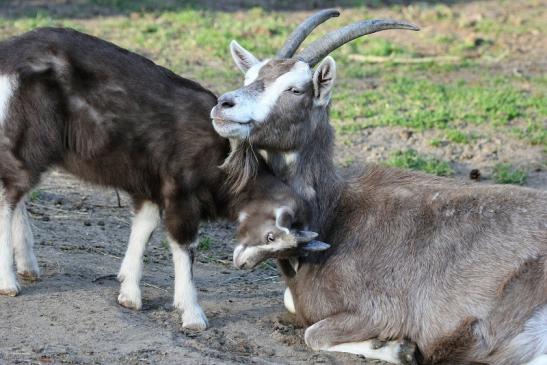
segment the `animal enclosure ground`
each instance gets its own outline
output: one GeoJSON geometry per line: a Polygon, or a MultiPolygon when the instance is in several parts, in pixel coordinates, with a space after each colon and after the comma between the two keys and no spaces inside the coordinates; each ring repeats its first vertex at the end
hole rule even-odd
{"type": "MultiPolygon", "coordinates": [[[[319,27],[311,38],[361,18],[390,17],[413,21],[422,27],[421,33],[388,31],[353,42],[334,52],[338,73],[331,116],[337,133],[337,163],[343,170],[368,162],[383,163],[467,179],[472,169],[479,169],[483,182],[512,182],[547,190],[547,71],[546,3],[542,0],[504,1],[455,1],[402,5],[397,1],[371,1],[367,7],[356,1],[343,1],[342,16],[319,27]]],[[[146,255],[143,292],[143,312],[132,312],[115,304],[119,286],[115,279],[128,239],[131,215],[128,200],[122,196],[123,208],[118,208],[114,191],[89,187],[57,171],[49,175],[29,197],[28,205],[36,240],[36,251],[43,274],[40,283],[25,283],[19,298],[0,298],[0,363],[69,363],[98,364],[121,363],[301,364],[310,363],[342,364],[363,363],[357,356],[309,352],[302,341],[303,329],[294,326],[282,306],[283,286],[272,262],[248,272],[234,270],[231,262],[233,227],[226,223],[203,224],[195,272],[201,301],[210,321],[210,329],[202,333],[186,332],[171,307],[173,276],[169,252],[161,231],[156,233],[146,255]]],[[[295,25],[311,13],[306,2],[236,1],[211,2],[167,1],[160,8],[152,1],[62,0],[0,1],[0,40],[40,26],[69,26],[99,36],[144,55],[186,77],[196,80],[220,94],[240,86],[242,78],[229,57],[228,44],[232,38],[262,57],[272,56],[295,25]]],[[[317,5],[332,6],[332,1],[313,1],[317,5]]]]}

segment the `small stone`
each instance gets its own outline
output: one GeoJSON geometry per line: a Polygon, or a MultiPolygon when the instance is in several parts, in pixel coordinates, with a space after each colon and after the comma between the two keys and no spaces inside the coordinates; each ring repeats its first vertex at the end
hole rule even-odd
{"type": "Polygon", "coordinates": [[[481,177],[481,174],[479,169],[472,169],[470,172],[469,177],[471,180],[480,181],[481,177]]]}
{"type": "Polygon", "coordinates": [[[105,226],[105,222],[101,220],[100,219],[97,223],[98,226],[105,226]]]}
{"type": "Polygon", "coordinates": [[[88,226],[87,227],[91,226],[91,222],[87,220],[85,221],[84,222],[84,226],[88,226]]]}
{"type": "Polygon", "coordinates": [[[413,131],[409,130],[404,130],[399,133],[400,137],[404,140],[406,140],[410,139],[413,135],[413,131]]]}
{"type": "Polygon", "coordinates": [[[44,222],[49,222],[50,220],[49,216],[44,216],[40,219],[44,222]]]}

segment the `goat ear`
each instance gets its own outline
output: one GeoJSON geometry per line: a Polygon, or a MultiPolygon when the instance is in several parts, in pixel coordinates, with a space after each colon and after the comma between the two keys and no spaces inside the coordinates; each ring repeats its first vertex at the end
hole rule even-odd
{"type": "Polygon", "coordinates": [[[335,81],[336,73],[336,65],[334,59],[328,55],[317,67],[314,73],[313,78],[314,91],[315,101],[317,105],[326,105],[329,103],[331,96],[331,91],[335,81]]]}
{"type": "Polygon", "coordinates": [[[299,230],[301,231],[296,231],[292,232],[295,238],[298,243],[307,243],[313,240],[318,237],[318,234],[314,232],[310,231],[305,231],[299,230]]]}
{"type": "Polygon", "coordinates": [[[316,240],[313,240],[302,246],[302,250],[303,249],[307,251],[314,251],[314,252],[327,250],[327,249],[331,247],[330,245],[324,242],[316,240]]]}
{"type": "Polygon", "coordinates": [[[276,215],[276,224],[277,228],[288,231],[292,224],[294,216],[294,212],[293,211],[290,207],[286,206],[281,206],[283,207],[278,208],[275,213],[276,215]]]}
{"type": "Polygon", "coordinates": [[[233,39],[230,44],[230,49],[232,57],[234,61],[240,70],[245,73],[254,65],[260,62],[256,57],[244,48],[237,42],[233,39]]]}

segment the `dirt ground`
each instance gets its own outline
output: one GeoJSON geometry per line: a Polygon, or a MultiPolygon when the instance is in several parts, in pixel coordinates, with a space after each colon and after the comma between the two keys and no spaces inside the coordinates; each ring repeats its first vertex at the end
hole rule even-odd
{"type": "MultiPolygon", "coordinates": [[[[147,250],[142,285],[143,309],[137,312],[123,308],[116,303],[119,286],[116,277],[129,237],[131,210],[130,201],[122,194],[120,208],[114,191],[87,185],[60,171],[54,171],[44,177],[42,184],[29,196],[28,207],[36,243],[35,248],[42,274],[41,281],[22,284],[21,294],[14,298],[0,297],[0,364],[311,364],[384,364],[350,355],[309,351],[303,341],[304,329],[294,325],[293,320],[283,307],[283,284],[273,262],[268,262],[249,272],[237,270],[232,265],[234,225],[224,222],[203,223],[200,233],[201,246],[197,253],[194,271],[200,302],[209,319],[209,328],[202,333],[183,330],[179,316],[172,306],[173,272],[170,254],[161,228],[156,232],[147,250]]],[[[336,159],[341,167],[386,160],[391,151],[409,147],[445,160],[455,161],[455,179],[468,179],[470,169],[480,169],[486,178],[490,175],[493,164],[499,161],[509,161],[517,166],[525,166],[529,172],[526,186],[547,190],[547,157],[543,148],[501,134],[492,138],[479,138],[466,145],[451,144],[436,149],[428,142],[443,133],[434,130],[417,133],[401,127],[366,128],[348,137],[339,138],[336,159]]],[[[545,73],[545,49],[521,36],[506,39],[518,49],[498,68],[501,75],[519,72],[536,76],[545,73]]],[[[10,15],[9,11],[26,11],[25,6],[42,5],[48,1],[0,2],[0,13],[10,15]]],[[[463,1],[456,6],[466,14],[480,13],[472,2],[463,1]]],[[[472,78],[474,70],[470,68],[454,75],[460,79],[472,78]]],[[[497,8],[490,2],[478,2],[484,9],[497,8]]],[[[465,131],[482,133],[479,127],[465,127],[465,131]]],[[[225,3],[247,3],[243,1],[229,1],[225,3]]]]}
{"type": "Polygon", "coordinates": [[[315,353],[307,349],[302,339],[303,329],[294,327],[282,304],[283,285],[273,264],[263,265],[252,272],[235,270],[232,265],[233,227],[227,223],[205,223],[200,234],[202,242],[210,242],[210,247],[199,249],[195,266],[195,279],[201,303],[210,320],[210,328],[200,333],[183,330],[179,316],[172,306],[173,271],[170,256],[161,231],[156,232],[146,253],[143,283],[143,311],[137,312],[120,307],[116,302],[119,286],[115,277],[125,250],[131,216],[129,200],[121,195],[122,208],[118,207],[115,192],[88,186],[63,173],[55,171],[46,178],[28,203],[36,244],[35,248],[42,273],[41,281],[34,283],[22,283],[22,293],[14,298],[0,296],[0,364],[49,364],[58,363],[81,364],[289,364],[323,363],[328,364],[346,364],[363,363],[362,359],[350,355],[315,353]]]}

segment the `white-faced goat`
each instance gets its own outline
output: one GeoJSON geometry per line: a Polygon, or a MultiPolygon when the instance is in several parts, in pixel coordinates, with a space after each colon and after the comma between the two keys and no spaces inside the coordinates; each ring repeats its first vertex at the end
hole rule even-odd
{"type": "MultiPolygon", "coordinates": [[[[336,73],[334,60],[327,56],[313,72],[313,67],[334,49],[359,36],[387,28],[416,29],[409,24],[389,21],[364,21],[333,32],[311,44],[294,58],[283,56],[262,62],[234,42],[231,48],[236,63],[245,73],[245,87],[221,96],[211,115],[218,133],[239,143],[227,162],[231,173],[238,174],[244,156],[257,151],[278,178],[284,180],[305,203],[310,216],[305,228],[318,233],[318,239],[332,245],[329,249],[292,259],[281,265],[289,288],[287,298],[294,303],[296,314],[308,327],[305,333],[306,343],[314,349],[359,353],[371,356],[371,338],[390,339],[406,338],[417,344],[425,363],[513,365],[529,362],[544,364],[547,356],[547,193],[519,187],[476,186],[423,174],[376,167],[368,169],[361,175],[344,180],[336,173],[332,157],[334,134],[329,122],[330,96],[336,73]]],[[[269,232],[261,232],[252,246],[249,241],[236,248],[234,260],[237,265],[254,265],[265,257],[280,255],[283,250],[265,255],[269,232]]],[[[398,358],[398,346],[387,346],[393,350],[392,358],[398,358]]],[[[248,178],[235,177],[243,187],[248,178]]]]}
{"type": "MultiPolygon", "coordinates": [[[[68,29],[43,28],[0,43],[0,295],[17,296],[19,288],[14,269],[14,255],[19,276],[33,279],[38,277],[39,270],[33,250],[33,240],[24,203],[24,195],[39,182],[42,173],[55,166],[60,167],[86,181],[126,191],[133,198],[136,214],[132,225],[128,248],[118,275],[121,282],[119,304],[138,310],[141,306],[140,280],[142,273],[142,258],[146,244],[158,224],[163,210],[175,271],[174,306],[182,312],[183,326],[202,330],[206,325],[206,317],[198,304],[192,280],[192,243],[196,238],[199,221],[205,218],[232,217],[235,211],[225,173],[219,168],[230,151],[229,142],[216,134],[208,116],[217,99],[214,94],[192,81],[182,78],[144,58],[100,39],[68,29]]],[[[295,49],[314,28],[329,18],[339,14],[334,10],[325,10],[311,17],[301,24],[287,42],[285,48],[295,49]]]]}

